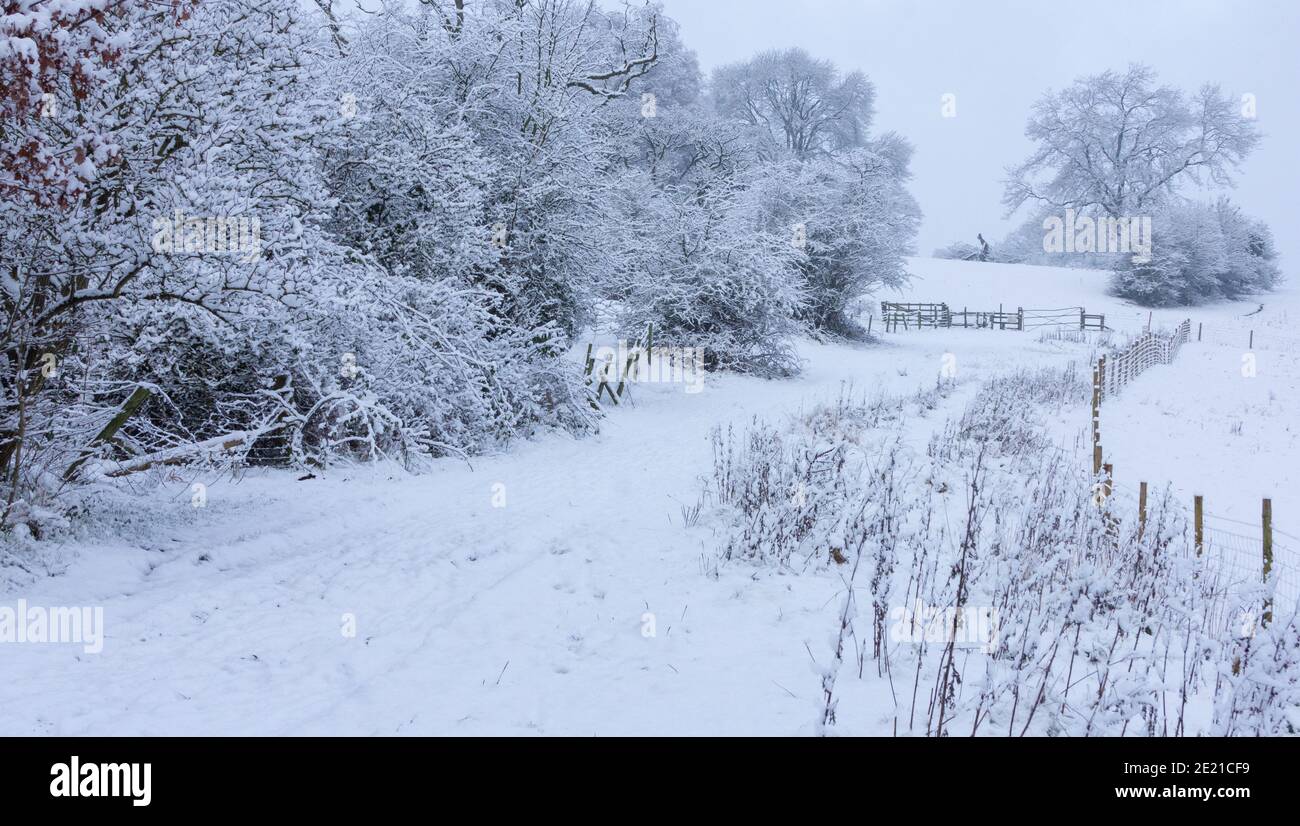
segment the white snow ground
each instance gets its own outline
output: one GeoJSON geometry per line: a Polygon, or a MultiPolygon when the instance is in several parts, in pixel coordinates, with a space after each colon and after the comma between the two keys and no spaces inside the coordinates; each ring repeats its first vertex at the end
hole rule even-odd
{"type": "MultiPolygon", "coordinates": [[[[961,390],[907,430],[919,450],[947,416],[958,414],[982,378],[1023,365],[1085,362],[1091,348],[1014,332],[928,330],[888,335],[879,347],[804,344],[805,374],[789,382],[711,375],[698,395],[672,385],[635,387],[635,407],[613,410],[596,437],[578,440],[553,435],[468,465],[451,459],[424,477],[374,467],[332,471],[324,478],[300,482],[289,472],[251,472],[240,480],[208,479],[208,506],[191,508],[188,477],[141,495],[140,505],[94,535],[45,550],[57,575],[13,582],[0,605],[104,606],[106,636],[102,654],[85,654],[79,645],[0,644],[0,734],[363,734],[734,735],[812,733],[821,709],[819,677],[811,666],[807,641],[821,643],[832,628],[840,582],[829,574],[784,575],[738,562],[718,567],[716,538],[706,525],[684,528],[681,506],[693,504],[713,460],[707,436],[714,425],[769,418],[836,395],[845,380],[866,391],[908,392],[935,384],[945,352],[955,354],[961,390]],[[356,638],[342,634],[343,615],[355,615],[356,638]],[[496,483],[505,485],[506,507],[492,506],[496,483]],[[655,636],[642,634],[652,613],[655,636]]],[[[1182,496],[1202,492],[1215,515],[1257,523],[1260,497],[1272,495],[1278,529],[1300,536],[1295,406],[1300,397],[1300,293],[1289,289],[1258,301],[1153,313],[1156,328],[1189,318],[1205,327],[1205,341],[1185,348],[1176,365],[1152,369],[1104,409],[1103,440],[1121,485],[1173,483],[1182,496]],[[1257,376],[1241,376],[1244,336],[1256,329],[1257,376]]],[[[1140,331],[1148,314],[1104,295],[1104,273],[915,259],[916,281],[901,300],[946,302],[958,308],[1085,306],[1122,330],[1140,331]]],[[[1089,423],[1086,405],[1061,424],[1062,443],[1071,444],[1089,423]]]]}

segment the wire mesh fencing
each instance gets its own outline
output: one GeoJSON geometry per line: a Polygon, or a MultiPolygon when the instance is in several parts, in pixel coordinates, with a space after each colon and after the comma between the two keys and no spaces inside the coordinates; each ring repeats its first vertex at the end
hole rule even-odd
{"type": "MultiPolygon", "coordinates": [[[[1261,586],[1270,587],[1274,605],[1289,611],[1300,605],[1300,539],[1272,526],[1271,503],[1266,499],[1258,522],[1249,522],[1205,512],[1203,497],[1196,497],[1185,512],[1188,544],[1196,550],[1207,570],[1212,571],[1218,587],[1227,595],[1247,593],[1261,586]]],[[[1105,493],[1097,499],[1110,512],[1135,515],[1144,522],[1147,506],[1146,485],[1136,488],[1116,482],[1104,473],[1097,486],[1105,493]]]]}
{"type": "Polygon", "coordinates": [[[1153,366],[1170,364],[1175,360],[1182,346],[1191,339],[1191,320],[1185,320],[1171,333],[1144,333],[1135,339],[1123,349],[1100,359],[1098,363],[1099,401],[1116,396],[1120,390],[1153,366]]]}

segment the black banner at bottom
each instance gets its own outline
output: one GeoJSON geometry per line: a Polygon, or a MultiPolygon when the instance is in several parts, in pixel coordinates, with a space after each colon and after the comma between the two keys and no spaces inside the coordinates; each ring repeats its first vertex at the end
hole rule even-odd
{"type": "Polygon", "coordinates": [[[1141,806],[1195,803],[1224,813],[1257,802],[1276,807],[1295,798],[1294,740],[851,739],[400,739],[284,738],[6,739],[0,752],[0,790],[5,808],[88,814],[112,810],[127,816],[151,813],[371,812],[432,803],[487,806],[494,815],[514,804],[534,815],[540,808],[609,804],[611,813],[632,808],[637,815],[684,816],[681,806],[703,798],[726,809],[788,800],[803,803],[823,795],[881,795],[922,800],[925,813],[1035,804],[1141,806]]]}

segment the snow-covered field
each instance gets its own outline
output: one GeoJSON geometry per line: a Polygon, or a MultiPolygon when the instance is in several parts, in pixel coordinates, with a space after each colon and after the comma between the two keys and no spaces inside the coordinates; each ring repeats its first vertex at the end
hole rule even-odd
{"type": "MultiPolygon", "coordinates": [[[[545,735],[802,734],[815,732],[824,698],[812,651],[822,651],[839,609],[842,580],[828,572],[791,573],[718,558],[719,538],[707,519],[684,525],[714,462],[708,434],[716,426],[774,419],[836,397],[846,381],[860,392],[909,393],[934,386],[949,353],[955,360],[958,385],[934,410],[906,424],[905,439],[919,451],[985,380],[1021,366],[1086,366],[1095,344],[1050,340],[1035,331],[928,330],[887,334],[877,346],[802,343],[803,374],[786,382],[711,374],[697,395],[676,384],[635,386],[632,405],[612,410],[594,438],[547,436],[495,457],[445,461],[427,476],[363,466],[301,481],[291,472],[252,470],[238,479],[175,478],[162,489],[138,491],[138,507],[114,506],[111,523],[79,541],[41,550],[51,576],[11,575],[3,605],[103,606],[106,632],[102,654],[67,645],[0,645],[0,734],[541,734],[545,735]],[[191,507],[190,484],[207,484],[207,506],[191,507]]],[[[1300,292],[1286,288],[1259,301],[1153,313],[1152,328],[1169,327],[1188,317],[1205,331],[1171,366],[1153,368],[1103,408],[1103,441],[1121,488],[1171,483],[1180,497],[1202,494],[1212,515],[1257,524],[1261,497],[1272,497],[1278,531],[1300,536],[1296,408],[1300,400],[1300,292]],[[1255,330],[1256,376],[1242,374],[1251,329],[1255,330]]],[[[1138,333],[1148,313],[1106,296],[1104,275],[1094,271],[913,259],[914,281],[899,299],[984,309],[1084,306],[1122,333],[1138,333]]],[[[869,681],[853,698],[860,733],[887,733],[889,688],[869,681]]],[[[1090,409],[1084,404],[1062,414],[1053,433],[1067,451],[1084,444],[1090,409]]]]}

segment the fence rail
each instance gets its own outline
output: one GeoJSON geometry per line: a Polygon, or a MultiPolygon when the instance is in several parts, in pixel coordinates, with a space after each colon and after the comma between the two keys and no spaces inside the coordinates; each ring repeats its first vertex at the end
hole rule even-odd
{"type": "Polygon", "coordinates": [[[919,303],[881,302],[881,314],[886,332],[896,332],[900,329],[906,330],[932,328],[992,329],[1020,331],[1045,328],[1070,328],[1101,331],[1106,330],[1104,314],[1089,314],[1084,307],[1073,307],[1049,309],[1026,309],[1018,306],[1014,311],[1007,311],[1001,305],[998,310],[974,310],[964,307],[960,310],[954,310],[946,303],[919,303]]]}
{"type": "Polygon", "coordinates": [[[938,328],[952,326],[952,314],[947,304],[938,303],[903,303],[881,302],[882,318],[887,332],[897,331],[900,326],[904,329],[921,329],[925,327],[938,328]]]}

